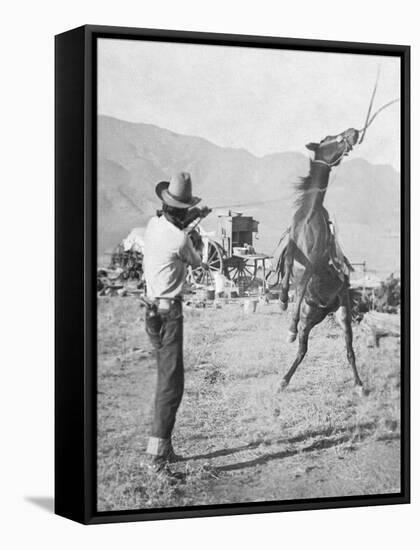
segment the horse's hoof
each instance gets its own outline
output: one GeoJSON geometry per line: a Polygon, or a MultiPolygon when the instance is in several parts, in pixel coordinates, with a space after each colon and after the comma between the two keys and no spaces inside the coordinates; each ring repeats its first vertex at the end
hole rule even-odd
{"type": "Polygon", "coordinates": [[[361,385],[360,384],[356,384],[355,386],[355,390],[357,394],[361,397],[363,397],[368,396],[370,392],[361,385]]]}
{"type": "Polygon", "coordinates": [[[287,343],[291,343],[295,341],[297,336],[297,332],[289,331],[288,334],[287,339],[287,343]]]}
{"type": "Polygon", "coordinates": [[[359,396],[361,397],[365,397],[369,395],[370,393],[370,391],[363,386],[361,385],[357,385],[356,388],[356,390],[359,396]]]}
{"type": "Polygon", "coordinates": [[[279,300],[279,304],[280,310],[285,311],[287,310],[288,305],[288,301],[282,301],[280,298],[279,300]]]}
{"type": "Polygon", "coordinates": [[[283,391],[287,388],[288,384],[288,382],[284,379],[283,379],[280,384],[279,389],[278,387],[278,392],[282,392],[283,391]]]}

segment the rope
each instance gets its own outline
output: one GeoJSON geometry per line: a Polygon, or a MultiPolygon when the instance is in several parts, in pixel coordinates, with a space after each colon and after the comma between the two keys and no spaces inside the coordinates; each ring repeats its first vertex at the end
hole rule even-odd
{"type": "Polygon", "coordinates": [[[359,142],[359,144],[363,142],[365,136],[366,130],[368,126],[371,110],[373,106],[373,102],[375,97],[379,79],[380,71],[380,65],[378,65],[376,80],[371,98],[365,123],[364,130],[363,128],[363,133],[359,142]]]}
{"type": "MultiPolygon", "coordinates": [[[[367,124],[364,129],[360,130],[361,131],[365,130],[371,125],[374,120],[379,114],[381,112],[386,108],[395,103],[401,100],[399,99],[401,98],[397,98],[393,100],[392,100],[384,105],[379,109],[376,111],[367,124]]],[[[361,142],[362,141],[359,141],[359,145],[361,142]]]]}

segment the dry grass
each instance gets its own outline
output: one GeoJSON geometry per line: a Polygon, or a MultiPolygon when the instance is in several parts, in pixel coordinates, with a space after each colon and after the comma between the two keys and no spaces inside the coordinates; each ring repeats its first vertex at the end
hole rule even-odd
{"type": "Polygon", "coordinates": [[[297,345],[284,343],[289,315],[280,312],[276,304],[260,305],[256,314],[245,316],[237,303],[219,309],[185,310],[185,354],[186,387],[174,434],[175,450],[189,459],[178,464],[175,469],[186,474],[186,482],[173,484],[151,476],[141,465],[141,454],[145,451],[151,418],[156,373],[155,362],[144,329],[142,309],[135,298],[104,298],[99,301],[98,384],[98,510],[130,509],[370,494],[400,492],[400,351],[397,339],[383,339],[379,349],[368,348],[361,332],[355,326],[355,350],[361,377],[371,391],[368,397],[360,397],[353,389],[351,370],[347,363],[341,331],[331,318],[312,331],[307,357],[297,371],[288,389],[277,397],[276,392],[281,377],[293,360],[297,345]]]}

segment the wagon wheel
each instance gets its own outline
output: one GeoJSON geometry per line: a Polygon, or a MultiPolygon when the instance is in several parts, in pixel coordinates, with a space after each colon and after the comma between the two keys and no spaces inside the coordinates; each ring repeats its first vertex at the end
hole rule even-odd
{"type": "Polygon", "coordinates": [[[225,269],[225,275],[239,287],[245,289],[249,288],[249,287],[256,278],[257,272],[257,268],[256,264],[249,264],[246,259],[234,256],[227,261],[225,269]]]}
{"type": "Polygon", "coordinates": [[[214,274],[223,272],[223,250],[220,245],[219,245],[213,241],[205,239],[204,243],[202,265],[191,269],[191,277],[195,283],[208,286],[215,284],[214,274]]]}

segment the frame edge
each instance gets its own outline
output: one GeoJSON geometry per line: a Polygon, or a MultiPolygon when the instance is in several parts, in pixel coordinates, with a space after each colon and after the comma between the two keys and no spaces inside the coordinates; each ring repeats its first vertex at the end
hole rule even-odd
{"type": "Polygon", "coordinates": [[[55,429],[55,496],[54,513],[81,523],[86,523],[85,474],[85,418],[84,383],[85,369],[84,351],[85,345],[84,318],[84,173],[85,151],[84,140],[85,76],[84,71],[85,61],[84,26],[55,36],[55,429]]]}

